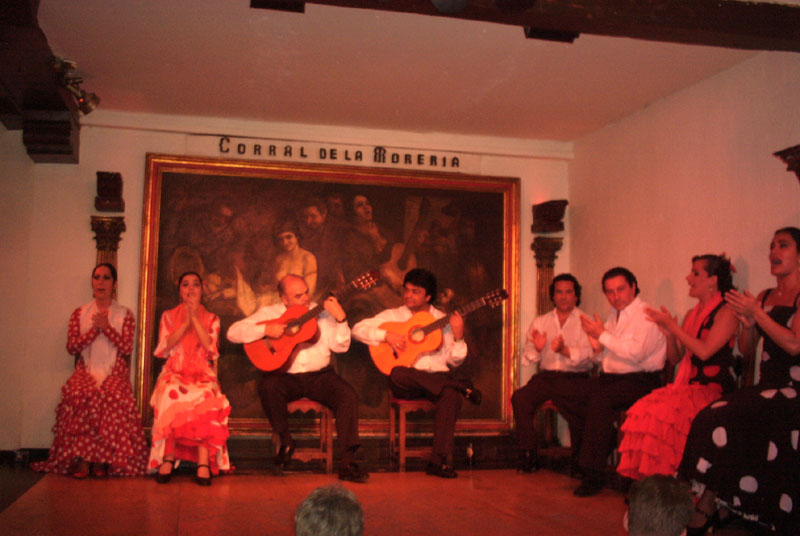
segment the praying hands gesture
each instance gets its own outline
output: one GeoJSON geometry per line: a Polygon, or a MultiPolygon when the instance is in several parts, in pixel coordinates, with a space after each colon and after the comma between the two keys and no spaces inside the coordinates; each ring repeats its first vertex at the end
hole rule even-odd
{"type": "Polygon", "coordinates": [[[92,327],[99,331],[103,331],[109,327],[108,310],[96,312],[92,317],[92,327]]]}

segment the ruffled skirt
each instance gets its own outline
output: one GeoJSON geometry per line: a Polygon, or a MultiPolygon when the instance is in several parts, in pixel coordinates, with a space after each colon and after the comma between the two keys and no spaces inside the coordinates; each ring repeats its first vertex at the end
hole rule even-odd
{"type": "Polygon", "coordinates": [[[655,474],[674,475],[681,460],[686,440],[693,420],[699,411],[721,397],[721,389],[718,385],[688,384],[679,385],[670,384],[652,392],[635,403],[627,412],[626,420],[622,426],[623,438],[619,447],[620,461],[617,470],[621,475],[636,480],[655,474]]]}
{"type": "Polygon", "coordinates": [[[148,467],[149,472],[157,471],[165,456],[197,463],[197,450],[201,445],[209,449],[210,470],[214,474],[231,470],[226,440],[229,436],[228,417],[231,410],[228,400],[222,393],[215,377],[209,374],[191,378],[172,372],[165,367],[158,379],[150,402],[154,412],[154,422],[152,432],[152,442],[148,467]]]}
{"type": "Polygon", "coordinates": [[[78,360],[75,371],[62,388],[62,398],[56,409],[56,420],[53,430],[54,438],[47,461],[30,464],[34,470],[62,474],[71,474],[78,459],[91,463],[109,463],[109,474],[117,476],[131,476],[144,474],[146,469],[147,445],[130,383],[128,366],[122,358],[118,357],[110,374],[99,387],[96,381],[87,371],[82,359],[78,360]]]}

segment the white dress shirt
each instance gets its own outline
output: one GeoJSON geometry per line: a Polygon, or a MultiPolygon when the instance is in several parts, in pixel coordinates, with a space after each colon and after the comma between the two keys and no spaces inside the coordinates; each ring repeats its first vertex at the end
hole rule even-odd
{"type": "MultiPolygon", "coordinates": [[[[467,345],[464,339],[455,342],[451,327],[449,323],[442,331],[442,343],[439,348],[431,352],[421,353],[413,364],[413,368],[429,372],[445,372],[449,371],[448,365],[456,367],[463,363],[467,355],[467,345]]],[[[397,308],[385,310],[374,317],[363,320],[353,326],[353,336],[358,340],[368,345],[372,346],[385,342],[386,330],[380,328],[379,326],[386,322],[407,322],[413,315],[412,311],[405,305],[397,308]]],[[[428,311],[435,319],[444,317],[445,313],[431,306],[428,311]]]]}
{"type": "Polygon", "coordinates": [[[538,316],[531,324],[523,351],[523,358],[527,365],[539,362],[539,371],[548,370],[566,372],[588,372],[593,366],[592,357],[594,353],[587,334],[583,331],[580,318],[582,313],[576,306],[570,313],[562,327],[555,309],[545,314],[538,316]],[[570,356],[566,356],[551,349],[551,342],[560,335],[563,337],[564,345],[568,347],[570,356]],[[544,348],[540,351],[537,350],[533,341],[534,330],[544,334],[547,338],[544,348]]]}
{"type": "Polygon", "coordinates": [[[629,305],[619,312],[612,307],[611,312],[605,324],[605,331],[599,336],[599,341],[605,348],[602,358],[602,372],[618,374],[662,371],[666,355],[666,339],[656,323],[649,320],[645,313],[645,308],[650,307],[637,297],[629,305]]]}
{"type": "MultiPolygon", "coordinates": [[[[346,322],[339,323],[327,311],[323,311],[317,318],[317,322],[319,333],[319,339],[312,344],[305,342],[298,345],[300,349],[287,372],[291,374],[318,371],[329,365],[330,361],[330,352],[344,352],[349,349],[351,338],[350,328],[346,322]]],[[[231,325],[227,333],[228,340],[235,343],[248,343],[264,337],[264,324],[257,323],[278,318],[287,310],[286,304],[280,303],[261,307],[253,314],[231,325]]],[[[317,305],[313,303],[308,308],[312,308],[317,305]]]]}

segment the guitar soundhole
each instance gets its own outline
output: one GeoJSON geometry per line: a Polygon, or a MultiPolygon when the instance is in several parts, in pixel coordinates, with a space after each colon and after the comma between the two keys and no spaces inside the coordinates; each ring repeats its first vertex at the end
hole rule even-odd
{"type": "Polygon", "coordinates": [[[291,323],[287,325],[285,329],[285,333],[291,335],[289,336],[293,336],[296,335],[299,331],[301,327],[301,326],[296,323],[291,323]]]}
{"type": "Polygon", "coordinates": [[[424,332],[421,328],[417,328],[411,330],[409,334],[409,340],[414,343],[420,343],[424,340],[425,336],[424,332]]]}

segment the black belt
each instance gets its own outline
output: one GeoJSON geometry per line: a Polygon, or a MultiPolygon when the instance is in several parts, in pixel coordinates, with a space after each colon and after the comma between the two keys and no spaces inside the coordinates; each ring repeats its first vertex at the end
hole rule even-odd
{"type": "Polygon", "coordinates": [[[654,371],[652,372],[642,372],[620,373],[616,373],[600,372],[600,377],[641,377],[645,378],[655,376],[660,376],[661,371],[654,371]]]}

